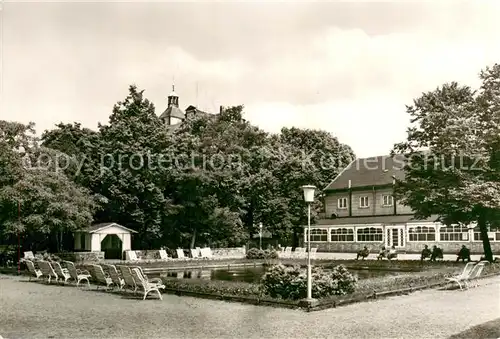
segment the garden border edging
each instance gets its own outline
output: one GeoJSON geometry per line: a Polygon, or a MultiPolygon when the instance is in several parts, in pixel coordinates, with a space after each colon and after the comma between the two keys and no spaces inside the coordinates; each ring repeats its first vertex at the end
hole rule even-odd
{"type": "MultiPolygon", "coordinates": [[[[217,294],[213,293],[198,292],[168,288],[163,289],[165,292],[179,296],[186,296],[202,298],[206,299],[219,300],[265,306],[299,309],[307,312],[325,310],[323,309],[335,308],[361,302],[365,302],[388,297],[402,295],[408,295],[416,291],[426,290],[438,287],[446,286],[449,282],[444,281],[431,284],[418,286],[412,286],[402,289],[378,292],[374,291],[373,293],[355,297],[338,300],[334,300],[312,307],[304,307],[300,306],[298,301],[288,301],[272,300],[264,298],[243,296],[217,294]]],[[[485,275],[473,280],[480,280],[496,276],[500,276],[500,273],[494,273],[492,274],[485,275]]]]}

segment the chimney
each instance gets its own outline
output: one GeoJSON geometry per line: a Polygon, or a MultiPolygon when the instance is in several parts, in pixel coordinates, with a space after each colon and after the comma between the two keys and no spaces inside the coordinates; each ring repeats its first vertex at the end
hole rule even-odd
{"type": "Polygon", "coordinates": [[[223,106],[221,105],[220,107],[219,114],[222,114],[223,112],[223,106]]]}

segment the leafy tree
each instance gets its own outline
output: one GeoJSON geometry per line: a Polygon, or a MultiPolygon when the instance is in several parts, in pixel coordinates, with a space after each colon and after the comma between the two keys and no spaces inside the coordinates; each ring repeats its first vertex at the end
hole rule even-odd
{"type": "Polygon", "coordinates": [[[71,125],[59,124],[56,129],[46,132],[43,137],[44,144],[70,154],[76,166],[72,171],[74,180],[98,194],[106,197],[108,202],[95,217],[97,222],[114,221],[139,232],[134,239],[138,246],[145,248],[154,246],[159,234],[164,216],[168,212],[169,200],[163,195],[168,167],[162,166],[160,157],[169,146],[169,136],[161,120],[156,116],[154,105],[144,98],[143,91],[138,90],[136,86],[130,86],[128,96],[114,106],[108,125],[99,125],[97,132],[83,128],[78,124],[71,125]]]}
{"type": "Polygon", "coordinates": [[[279,137],[282,153],[282,165],[276,168],[275,175],[281,180],[280,191],[281,196],[289,197],[288,210],[290,217],[290,223],[293,227],[293,246],[297,246],[299,237],[303,230],[302,226],[307,224],[307,210],[303,198],[301,186],[311,184],[318,188],[317,195],[318,199],[312,207],[312,223],[317,216],[322,207],[321,198],[321,190],[344,168],[355,158],[354,153],[350,147],[339,142],[337,138],[325,131],[293,128],[283,128],[279,137]]]}
{"type": "Polygon", "coordinates": [[[413,126],[409,128],[407,140],[395,145],[393,153],[401,153],[406,156],[405,169],[405,179],[397,182],[397,194],[404,203],[412,207],[419,219],[438,214],[441,222],[448,224],[477,224],[480,230],[486,260],[492,261],[493,257],[488,236],[488,227],[493,227],[500,213],[500,65],[496,64],[481,72],[482,85],[477,92],[466,86],[461,86],[455,82],[444,85],[415,99],[413,105],[407,107],[407,112],[411,117],[413,126]]]}
{"type": "Polygon", "coordinates": [[[30,246],[35,241],[47,244],[47,238],[52,237],[56,242],[58,251],[62,249],[62,234],[89,225],[93,218],[98,203],[87,189],[81,188],[65,176],[57,161],[62,156],[58,151],[38,147],[33,124],[23,125],[18,123],[1,121],[2,133],[0,139],[0,156],[6,165],[1,167],[6,174],[0,186],[0,220],[1,230],[5,235],[22,233],[30,246]],[[18,215],[18,207],[21,213],[18,215]]]}

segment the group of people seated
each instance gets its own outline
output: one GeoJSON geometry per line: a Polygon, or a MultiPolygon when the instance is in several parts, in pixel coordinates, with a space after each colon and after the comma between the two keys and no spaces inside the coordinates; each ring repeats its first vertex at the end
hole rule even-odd
{"type": "Polygon", "coordinates": [[[462,245],[462,246],[458,253],[457,252],[457,257],[456,261],[462,260],[463,263],[466,259],[468,263],[470,261],[471,261],[470,253],[470,249],[469,249],[464,245],[462,245]]]}
{"type": "MultiPolygon", "coordinates": [[[[429,258],[431,262],[432,261],[436,261],[436,259],[443,259],[443,250],[435,245],[433,246],[432,251],[429,249],[427,245],[425,245],[423,251],[422,249],[421,258],[422,261],[427,258],[429,258]]],[[[471,261],[470,254],[470,249],[469,249],[464,245],[462,245],[462,246],[458,253],[457,252],[457,257],[456,261],[462,260],[463,262],[467,260],[467,261],[471,261]]]]}
{"type": "Polygon", "coordinates": [[[424,248],[421,253],[421,261],[425,260],[427,257],[431,261],[436,261],[436,259],[443,259],[443,250],[435,245],[432,248],[432,252],[428,247],[428,245],[425,245],[424,248]]]}
{"type": "MultiPolygon", "coordinates": [[[[425,245],[421,253],[421,261],[429,258],[430,261],[435,261],[438,259],[443,259],[443,250],[435,245],[432,248],[432,250],[428,248],[428,245],[425,245]]],[[[388,251],[384,245],[377,256],[377,260],[381,260],[386,257],[389,260],[397,258],[397,252],[394,245],[388,251]]],[[[457,255],[457,263],[459,260],[466,261],[471,261],[470,254],[470,250],[463,244],[457,255]]],[[[364,260],[370,254],[370,250],[365,245],[364,248],[357,252],[356,261],[360,258],[364,260]]]]}
{"type": "MultiPolygon", "coordinates": [[[[381,259],[386,258],[389,260],[396,258],[397,258],[397,252],[395,248],[395,246],[393,246],[388,250],[383,246],[380,251],[377,257],[377,260],[383,260],[381,259]]],[[[364,248],[361,250],[357,252],[356,261],[360,258],[363,260],[370,254],[370,250],[365,245],[364,248]]]]}
{"type": "Polygon", "coordinates": [[[383,260],[381,259],[386,258],[389,260],[397,258],[397,252],[395,248],[395,246],[393,246],[388,250],[387,250],[384,245],[379,252],[379,255],[377,256],[377,260],[383,260]]]}

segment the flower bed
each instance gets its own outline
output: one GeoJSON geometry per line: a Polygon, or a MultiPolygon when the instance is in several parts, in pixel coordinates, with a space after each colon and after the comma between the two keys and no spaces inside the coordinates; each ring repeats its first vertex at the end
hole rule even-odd
{"type": "MultiPolygon", "coordinates": [[[[359,302],[379,297],[408,293],[416,290],[434,287],[445,284],[445,278],[457,273],[458,269],[453,267],[440,270],[430,270],[422,272],[414,272],[393,276],[388,276],[366,279],[358,281],[355,292],[345,295],[337,295],[319,299],[317,307],[308,310],[316,310],[344,305],[355,302],[359,302]]],[[[270,305],[284,307],[300,308],[300,302],[264,296],[262,288],[257,284],[242,282],[194,279],[181,279],[163,278],[164,283],[168,292],[184,295],[236,301],[262,305],[270,305]]],[[[486,265],[483,276],[489,276],[500,273],[500,265],[496,264],[486,265]]]]}

